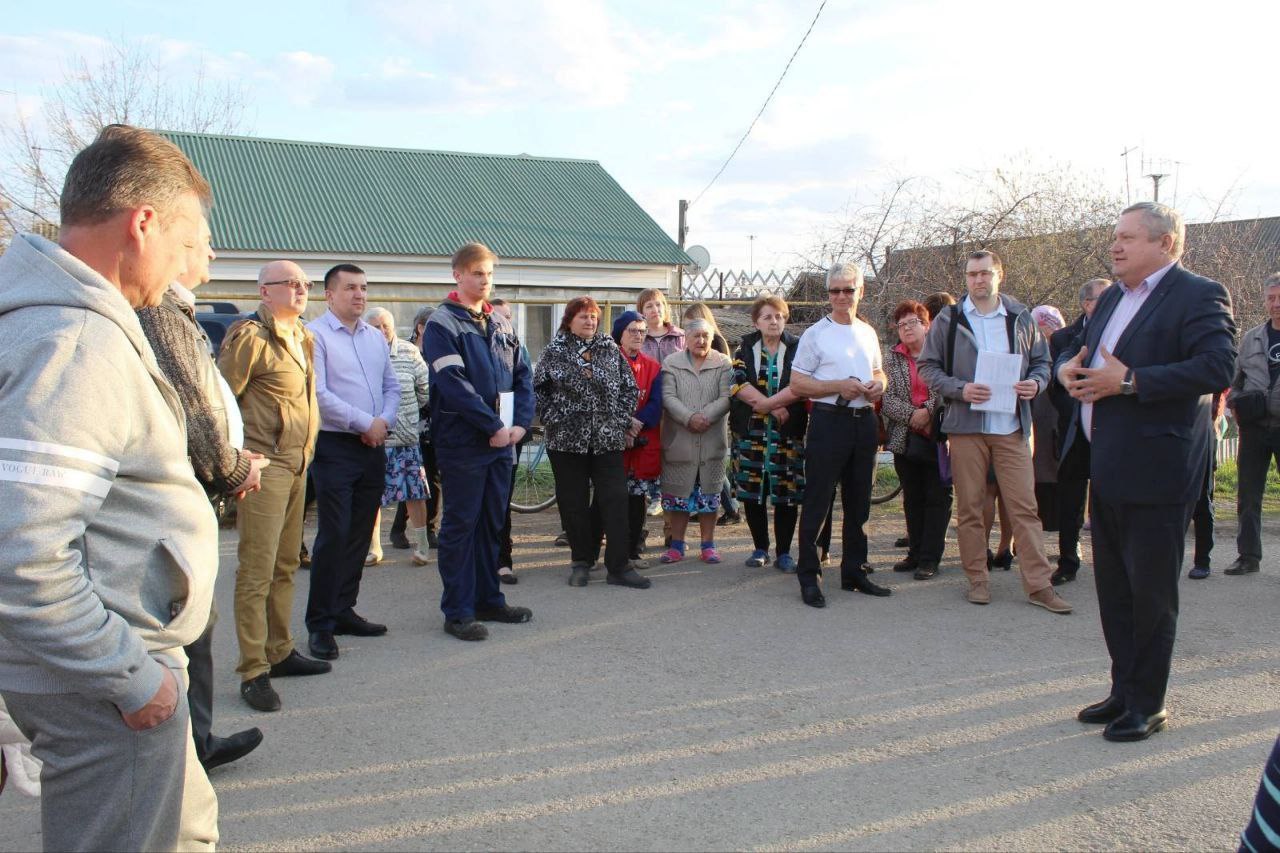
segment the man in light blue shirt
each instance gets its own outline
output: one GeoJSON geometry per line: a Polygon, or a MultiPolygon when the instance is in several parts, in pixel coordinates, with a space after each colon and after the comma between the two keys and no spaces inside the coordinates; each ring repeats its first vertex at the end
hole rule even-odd
{"type": "Polygon", "coordinates": [[[324,280],[327,312],[307,325],[314,336],[314,368],[321,423],[311,473],[316,493],[318,528],[313,551],[311,581],[306,617],[310,650],[317,659],[332,660],[340,656],[334,634],[369,636],[386,634],[387,626],[367,621],[354,610],[385,477],[385,454],[382,447],[399,406],[400,390],[383,334],[361,320],[366,306],[368,284],[364,271],[352,264],[340,264],[327,271],[324,280]]]}
{"type": "Polygon", "coordinates": [[[922,379],[947,399],[943,428],[949,439],[956,500],[958,541],[961,559],[969,584],[967,600],[981,606],[991,602],[987,549],[988,532],[983,517],[989,470],[993,470],[1012,524],[1014,541],[1021,565],[1022,586],[1029,603],[1063,615],[1073,608],[1054,592],[1034,495],[1034,476],[1029,442],[1031,431],[1030,401],[1048,385],[1050,361],[1048,347],[1027,307],[1000,292],[1003,268],[996,253],[983,250],[970,253],[965,268],[967,295],[962,303],[940,313],[932,326],[918,363],[922,379]],[[1019,379],[1011,384],[1016,400],[1012,413],[976,409],[992,399],[992,387],[975,381],[977,363],[981,352],[1017,355],[1020,360],[1019,379]]]}

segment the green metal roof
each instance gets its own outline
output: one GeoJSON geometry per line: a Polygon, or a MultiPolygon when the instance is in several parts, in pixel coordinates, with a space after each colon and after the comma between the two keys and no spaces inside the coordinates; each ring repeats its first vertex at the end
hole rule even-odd
{"type": "Polygon", "coordinates": [[[673,265],[691,263],[682,251],[596,161],[385,148],[165,131],[212,183],[215,201],[211,224],[215,245],[219,250],[449,256],[466,241],[480,240],[502,257],[673,265]]]}

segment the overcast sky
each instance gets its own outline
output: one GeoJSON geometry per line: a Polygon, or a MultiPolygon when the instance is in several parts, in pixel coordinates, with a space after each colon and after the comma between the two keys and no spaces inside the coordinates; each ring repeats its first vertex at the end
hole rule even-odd
{"type": "MultiPolygon", "coordinates": [[[[974,0],[830,1],[765,115],[731,165],[691,210],[689,243],[707,246],[715,266],[747,267],[752,233],[755,269],[794,267],[849,206],[870,199],[895,176],[920,176],[943,183],[1015,161],[1066,165],[1124,195],[1123,148],[1141,146],[1129,159],[1135,199],[1149,196],[1150,182],[1141,178],[1143,158],[1176,175],[1177,203],[1192,219],[1205,219],[1224,197],[1233,218],[1280,214],[1280,166],[1273,54],[1280,6],[1258,2],[1136,2],[1089,0],[1060,4],[974,0]]],[[[387,0],[178,4],[66,0],[57,4],[23,3],[7,9],[0,59],[0,119],[38,108],[41,95],[79,55],[92,61],[114,37],[152,40],[161,45],[176,83],[202,60],[209,75],[242,81],[248,95],[245,130],[259,136],[431,149],[597,159],[674,238],[678,199],[698,196],[744,132],[813,18],[819,0],[744,1],[600,0],[387,0]]],[[[1172,178],[1162,186],[1163,201],[1173,193],[1172,178]]]]}

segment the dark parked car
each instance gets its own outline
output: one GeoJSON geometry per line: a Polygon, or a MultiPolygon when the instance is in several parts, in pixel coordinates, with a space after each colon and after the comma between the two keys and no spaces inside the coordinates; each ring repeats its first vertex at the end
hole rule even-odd
{"type": "Polygon", "coordinates": [[[233,303],[225,302],[203,302],[197,301],[195,318],[208,337],[212,354],[216,359],[222,342],[229,327],[240,320],[254,315],[247,313],[241,313],[233,303]]]}

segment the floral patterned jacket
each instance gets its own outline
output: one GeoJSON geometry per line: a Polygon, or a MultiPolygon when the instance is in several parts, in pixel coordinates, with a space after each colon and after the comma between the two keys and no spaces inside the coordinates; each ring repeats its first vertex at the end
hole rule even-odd
{"type": "Polygon", "coordinates": [[[545,429],[545,445],[548,450],[595,454],[625,450],[626,436],[639,396],[634,374],[620,349],[609,335],[601,333],[586,341],[565,330],[557,334],[542,353],[534,372],[533,384],[538,415],[545,429]]]}

